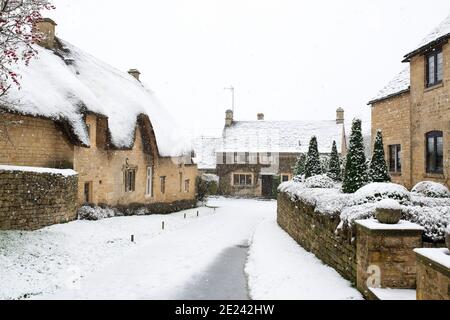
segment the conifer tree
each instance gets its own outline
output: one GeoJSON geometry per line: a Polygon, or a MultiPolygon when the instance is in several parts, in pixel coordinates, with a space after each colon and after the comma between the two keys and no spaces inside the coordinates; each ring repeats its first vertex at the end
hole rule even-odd
{"type": "Polygon", "coordinates": [[[342,180],[341,169],[341,163],[337,149],[336,141],[333,141],[332,151],[331,154],[328,173],[328,176],[335,181],[340,181],[342,180]]]}
{"type": "Polygon", "coordinates": [[[391,182],[391,178],[388,169],[385,156],[383,138],[382,131],[378,129],[377,135],[375,141],[373,155],[372,160],[370,164],[369,175],[369,180],[372,182],[391,182]]]}
{"type": "Polygon", "coordinates": [[[355,119],[352,125],[352,130],[350,140],[350,146],[348,151],[346,164],[345,171],[345,175],[343,185],[343,193],[354,193],[362,187],[366,185],[368,181],[367,166],[361,126],[362,126],[361,120],[355,119]]]}
{"type": "Polygon", "coordinates": [[[311,139],[305,167],[305,176],[306,178],[310,178],[310,177],[322,174],[322,169],[318,147],[317,139],[315,136],[311,139]]]}
{"type": "Polygon", "coordinates": [[[306,160],[307,158],[306,154],[302,153],[303,154],[300,154],[298,158],[294,168],[293,167],[293,172],[294,176],[303,176],[305,173],[306,160]]]}

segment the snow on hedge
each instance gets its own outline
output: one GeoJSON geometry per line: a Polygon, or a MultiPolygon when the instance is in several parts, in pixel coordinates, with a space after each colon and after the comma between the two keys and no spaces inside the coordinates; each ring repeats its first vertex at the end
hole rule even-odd
{"type": "Polygon", "coordinates": [[[334,182],[331,178],[326,175],[316,175],[306,179],[305,184],[307,188],[317,188],[328,189],[336,187],[334,182]]]}
{"type": "Polygon", "coordinates": [[[425,230],[425,236],[432,241],[443,241],[446,228],[450,228],[450,198],[431,198],[415,193],[410,192],[402,186],[392,183],[376,183],[370,184],[362,188],[353,194],[343,194],[338,188],[323,189],[309,188],[303,183],[291,181],[280,185],[279,191],[288,194],[294,202],[299,200],[310,205],[315,206],[315,210],[318,214],[335,215],[339,215],[341,222],[338,229],[342,229],[353,228],[355,220],[362,220],[375,218],[377,207],[392,208],[401,208],[403,211],[404,219],[422,226],[425,230]]]}
{"type": "Polygon", "coordinates": [[[55,175],[60,175],[65,177],[74,176],[78,174],[78,173],[73,170],[69,169],[55,169],[51,168],[35,167],[13,166],[4,165],[0,165],[0,171],[15,172],[26,172],[39,173],[55,175]]]}
{"type": "Polygon", "coordinates": [[[38,46],[35,47],[39,54],[37,59],[28,66],[19,63],[16,70],[21,76],[21,91],[13,86],[7,96],[8,107],[21,113],[38,116],[43,116],[58,120],[63,119],[69,122],[75,133],[84,144],[89,145],[88,133],[83,120],[82,109],[107,116],[111,135],[111,140],[116,147],[129,147],[133,144],[137,118],[138,114],[145,114],[149,116],[155,133],[159,151],[162,156],[178,156],[190,149],[190,144],[178,130],[172,117],[162,106],[156,98],[153,92],[129,74],[118,70],[64,41],[60,40],[64,50],[51,51],[38,46]]]}
{"type": "Polygon", "coordinates": [[[417,184],[412,190],[413,193],[417,193],[427,197],[434,198],[450,198],[450,192],[448,188],[442,184],[434,182],[426,181],[417,184]]]}

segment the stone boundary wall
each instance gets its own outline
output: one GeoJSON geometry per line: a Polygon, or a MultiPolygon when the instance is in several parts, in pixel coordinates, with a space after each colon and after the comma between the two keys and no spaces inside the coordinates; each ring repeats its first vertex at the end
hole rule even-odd
{"type": "Polygon", "coordinates": [[[55,224],[64,223],[76,220],[77,216],[78,177],[75,175],[66,177],[58,174],[20,171],[6,171],[0,170],[0,230],[35,230],[55,224]]]}
{"type": "Polygon", "coordinates": [[[315,212],[315,207],[304,203],[300,201],[292,201],[288,194],[280,193],[278,199],[278,224],[298,243],[304,248],[314,254],[325,263],[332,267],[346,279],[356,284],[357,275],[356,254],[356,242],[352,240],[352,235],[337,235],[336,231],[341,219],[337,216],[324,215],[315,212]]]}

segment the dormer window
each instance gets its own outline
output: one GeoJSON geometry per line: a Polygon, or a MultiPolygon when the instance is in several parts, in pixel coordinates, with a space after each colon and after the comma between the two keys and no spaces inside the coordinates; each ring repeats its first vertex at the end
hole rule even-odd
{"type": "Polygon", "coordinates": [[[436,49],[431,53],[426,56],[427,68],[427,87],[430,87],[438,84],[442,82],[443,78],[443,56],[442,49],[436,49]]]}

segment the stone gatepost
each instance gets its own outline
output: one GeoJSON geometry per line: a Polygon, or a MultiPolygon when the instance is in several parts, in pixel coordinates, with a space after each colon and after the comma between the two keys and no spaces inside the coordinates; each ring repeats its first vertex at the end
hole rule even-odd
{"type": "Polygon", "coordinates": [[[418,264],[417,269],[417,300],[450,300],[450,250],[445,248],[443,249],[415,249],[418,264]]]}
{"type": "Polygon", "coordinates": [[[415,289],[416,285],[416,260],[414,249],[423,247],[422,236],[424,229],[419,225],[404,221],[394,225],[382,224],[375,220],[366,220],[356,221],[357,229],[357,288],[368,298],[372,297],[369,288],[415,289]]]}

